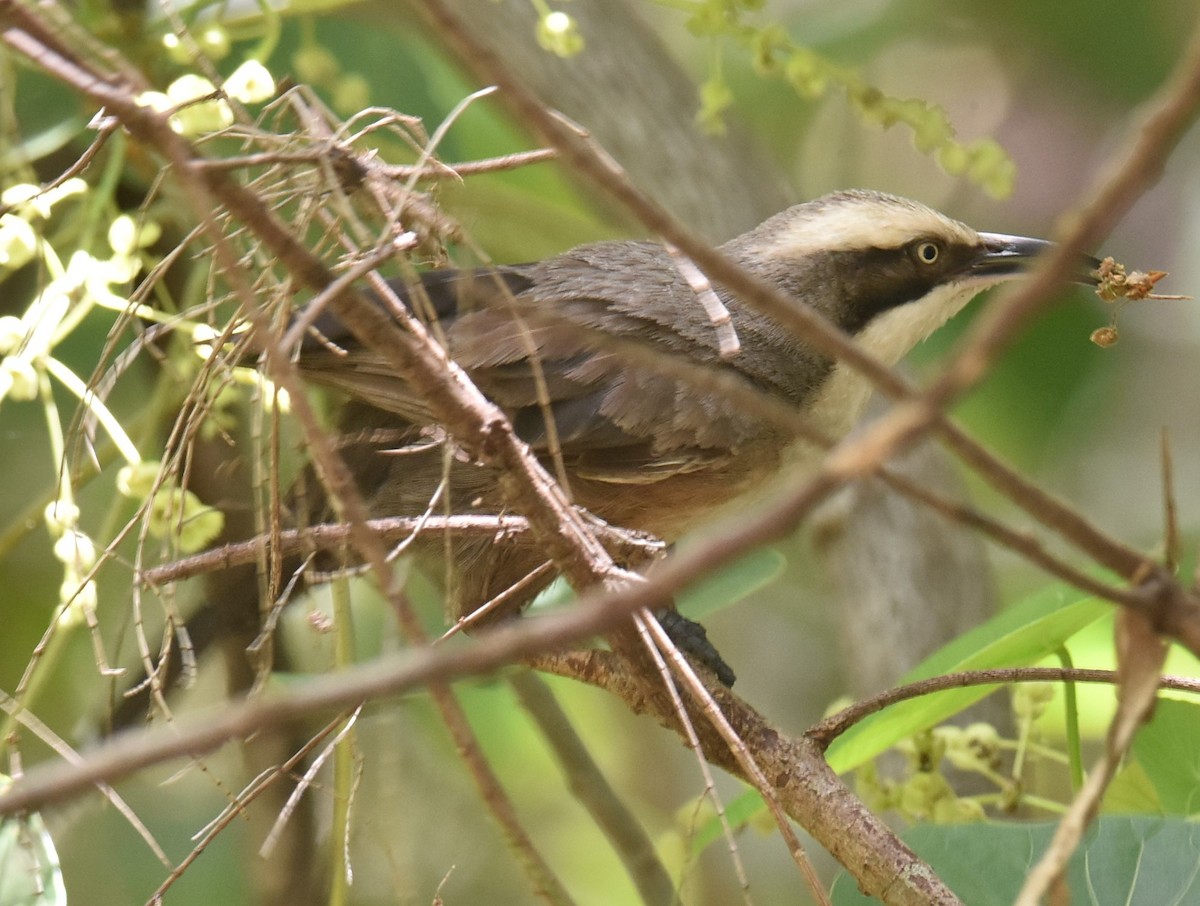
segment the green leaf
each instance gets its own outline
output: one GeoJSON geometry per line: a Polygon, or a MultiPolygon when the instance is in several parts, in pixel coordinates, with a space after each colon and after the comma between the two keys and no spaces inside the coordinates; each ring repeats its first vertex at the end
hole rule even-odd
{"type": "MultiPolygon", "coordinates": [[[[1176,818],[1104,817],[1091,829],[1069,863],[1067,877],[1072,902],[1092,906],[1126,906],[1130,904],[1179,904],[1200,902],[1200,827],[1176,818]]],[[[1026,876],[1047,847],[1057,825],[1050,823],[1025,824],[920,825],[903,835],[906,843],[929,864],[962,901],[973,906],[1005,906],[1012,903],[1026,876]]],[[[856,906],[876,902],[860,893],[852,879],[844,871],[836,878],[831,892],[834,906],[856,906]]]]}
{"type": "Polygon", "coordinates": [[[1103,797],[1101,809],[1105,815],[1131,814],[1142,815],[1163,815],[1164,811],[1156,789],[1143,768],[1136,760],[1131,758],[1124,765],[1107,787],[1103,797]]]}
{"type": "Polygon", "coordinates": [[[727,82],[718,74],[713,74],[701,85],[699,90],[700,108],[696,116],[697,123],[706,131],[712,134],[723,135],[725,131],[724,113],[734,102],[734,95],[727,82]]]}
{"type": "MultiPolygon", "coordinates": [[[[1057,586],[1038,593],[950,643],[924,661],[903,678],[902,684],[946,673],[1028,665],[1052,654],[1071,636],[1105,615],[1111,608],[1105,602],[1090,598],[1068,602],[1061,588],[1057,586]]],[[[853,769],[878,755],[899,741],[947,719],[990,693],[995,686],[979,686],[945,691],[900,703],[868,718],[853,727],[831,745],[826,756],[830,764],[839,773],[853,769]]]]}
{"type": "Polygon", "coordinates": [[[8,818],[0,822],[0,906],[65,906],[67,898],[58,857],[52,840],[39,815],[34,814],[24,818],[8,818]]]}
{"type": "Polygon", "coordinates": [[[1133,742],[1133,753],[1155,788],[1164,811],[1170,814],[1194,815],[1200,812],[1200,706],[1193,703],[1160,697],[1151,722],[1139,730],[1133,742]]]}
{"type": "MultiPolygon", "coordinates": [[[[1111,606],[1094,598],[1068,601],[1061,586],[1055,586],[1038,593],[951,642],[922,662],[901,680],[903,684],[938,675],[967,670],[1029,665],[1053,654],[1066,639],[1110,613],[1111,606]]],[[[987,695],[996,687],[991,685],[949,690],[900,703],[858,723],[830,746],[826,759],[839,774],[858,767],[901,740],[945,720],[987,695]]],[[[757,790],[747,790],[726,806],[735,829],[764,807],[757,790]]],[[[715,819],[702,828],[694,840],[695,853],[719,836],[720,826],[715,819]]]]}

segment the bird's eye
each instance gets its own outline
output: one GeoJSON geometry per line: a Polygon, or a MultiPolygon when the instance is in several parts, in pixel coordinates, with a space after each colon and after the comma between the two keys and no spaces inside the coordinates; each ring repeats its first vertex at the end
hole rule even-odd
{"type": "Polygon", "coordinates": [[[929,240],[925,240],[917,243],[913,246],[913,252],[917,260],[924,264],[932,264],[938,260],[941,250],[937,242],[929,240]]]}

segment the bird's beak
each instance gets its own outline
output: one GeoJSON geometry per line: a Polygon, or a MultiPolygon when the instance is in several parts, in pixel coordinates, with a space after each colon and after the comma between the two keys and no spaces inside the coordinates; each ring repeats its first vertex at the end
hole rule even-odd
{"type": "MultiPolygon", "coordinates": [[[[1035,259],[1053,249],[1055,244],[1047,240],[1011,235],[992,233],[979,233],[984,245],[983,253],[970,265],[970,272],[973,276],[990,277],[1003,277],[1017,274],[1027,270],[1035,259]]],[[[1098,280],[1096,270],[1100,265],[1100,260],[1090,256],[1081,256],[1072,277],[1072,282],[1095,286],[1098,280]]]]}

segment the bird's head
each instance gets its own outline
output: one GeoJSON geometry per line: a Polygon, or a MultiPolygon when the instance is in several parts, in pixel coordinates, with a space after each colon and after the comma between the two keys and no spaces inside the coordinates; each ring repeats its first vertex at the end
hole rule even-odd
{"type": "MultiPolygon", "coordinates": [[[[723,249],[750,270],[781,288],[799,303],[816,308],[887,365],[894,364],[986,288],[1019,275],[1053,244],[1040,239],[978,231],[917,202],[873,191],[852,190],[839,192],[790,208],[727,244],[723,249]]],[[[811,418],[831,436],[839,437],[849,430],[863,409],[871,387],[865,379],[841,363],[829,363],[808,405],[811,418]]],[[[1095,284],[1097,260],[1081,257],[1075,278],[1078,282],[1095,284]]],[[[790,337],[783,341],[797,357],[803,354],[803,344],[790,337]]]]}
{"type": "MultiPolygon", "coordinates": [[[[1045,240],[994,233],[979,232],[920,203],[879,192],[852,190],[839,192],[788,209],[727,244],[726,250],[748,267],[780,285],[795,298],[818,309],[887,364],[893,364],[958,311],[983,289],[1019,275],[1053,244],[1045,240]]],[[[1097,260],[1082,259],[1075,279],[1094,285],[1097,260]]]]}

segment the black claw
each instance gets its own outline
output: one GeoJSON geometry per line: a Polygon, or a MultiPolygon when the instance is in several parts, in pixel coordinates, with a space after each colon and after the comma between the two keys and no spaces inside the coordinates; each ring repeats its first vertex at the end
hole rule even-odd
{"type": "Polygon", "coordinates": [[[736,675],[707,637],[706,631],[702,625],[684,617],[671,607],[656,611],[655,615],[664,630],[679,649],[698,663],[712,671],[724,686],[731,688],[736,680],[736,675]]]}

